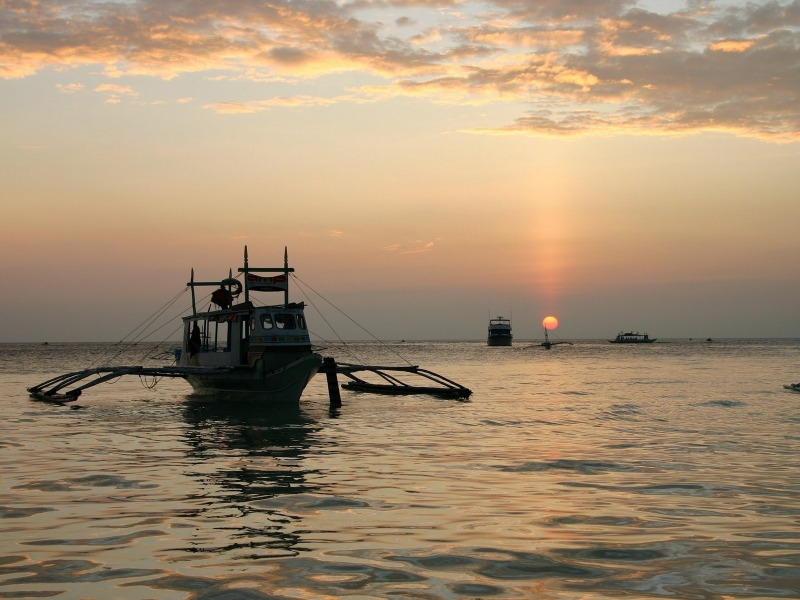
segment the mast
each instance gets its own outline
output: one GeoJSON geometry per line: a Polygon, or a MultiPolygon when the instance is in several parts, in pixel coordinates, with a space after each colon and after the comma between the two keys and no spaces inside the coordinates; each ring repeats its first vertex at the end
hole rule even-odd
{"type": "Polygon", "coordinates": [[[197,315],[196,314],[195,290],[193,285],[194,281],[194,270],[192,267],[191,272],[190,284],[192,299],[192,306],[193,316],[197,315]]]}
{"type": "Polygon", "coordinates": [[[285,304],[288,305],[288,278],[290,273],[294,272],[294,269],[288,266],[288,249],[284,247],[284,263],[283,267],[271,268],[265,268],[249,267],[248,253],[247,246],[245,246],[244,255],[244,267],[237,270],[245,275],[244,284],[245,298],[245,302],[249,302],[249,273],[283,273],[286,281],[285,300],[285,304]]]}
{"type": "Polygon", "coordinates": [[[288,289],[289,285],[289,278],[288,255],[288,249],[285,245],[284,254],[284,275],[286,280],[285,301],[285,305],[289,305],[289,293],[288,289]]]}
{"type": "Polygon", "coordinates": [[[248,281],[249,277],[248,268],[248,252],[246,244],[244,250],[244,281],[245,303],[249,301],[249,288],[248,281]]]}

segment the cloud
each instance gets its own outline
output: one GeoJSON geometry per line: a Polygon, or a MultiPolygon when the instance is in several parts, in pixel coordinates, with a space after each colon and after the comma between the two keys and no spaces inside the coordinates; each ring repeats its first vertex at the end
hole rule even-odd
{"type": "Polygon", "coordinates": [[[93,90],[97,92],[110,93],[116,95],[125,95],[138,96],[138,93],[133,90],[130,86],[124,86],[112,84],[100,84],[93,90]]]}
{"type": "Polygon", "coordinates": [[[414,254],[424,252],[431,251],[435,245],[434,241],[424,242],[421,240],[413,240],[415,241],[410,241],[404,244],[394,244],[383,247],[383,250],[391,252],[397,251],[401,254],[414,254]]]}
{"type": "Polygon", "coordinates": [[[181,98],[176,100],[177,103],[179,103],[183,104],[191,102],[194,99],[190,97],[184,97],[186,98],[181,98]]]}
{"type": "MultiPolygon", "coordinates": [[[[636,0],[413,0],[289,0],[165,3],[152,0],[15,0],[0,3],[0,78],[29,77],[46,68],[66,70],[85,65],[99,66],[107,78],[154,76],[169,80],[191,72],[204,72],[209,80],[293,83],[327,75],[332,86],[340,73],[359,72],[373,81],[353,91],[343,87],[324,96],[303,95],[274,96],[266,100],[241,100],[241,94],[205,104],[205,108],[226,114],[259,112],[275,107],[320,107],[342,101],[367,102],[403,96],[425,101],[456,104],[519,103],[519,117],[511,122],[469,131],[494,134],[575,135],[720,131],[778,142],[800,138],[800,0],[756,0],[746,3],[687,2],[686,8],[670,12],[647,10],[636,0]],[[427,12],[422,33],[409,17],[396,17],[398,7],[427,12]]],[[[95,87],[112,104],[137,95],[130,86],[104,83],[95,87]]],[[[57,87],[63,93],[81,91],[77,83],[57,87]]]]}
{"type": "Polygon", "coordinates": [[[236,102],[214,102],[204,105],[204,108],[212,110],[220,114],[244,114],[260,112],[275,107],[293,107],[316,106],[326,106],[337,103],[338,99],[334,98],[315,97],[306,95],[298,95],[290,97],[275,97],[265,100],[259,100],[236,102]]]}
{"type": "MultiPolygon", "coordinates": [[[[401,254],[413,254],[425,252],[432,250],[434,246],[434,242],[431,241],[424,244],[424,245],[404,250],[401,251],[401,254]]],[[[420,241],[416,243],[421,243],[420,241]]]]}
{"type": "Polygon", "coordinates": [[[106,104],[117,104],[121,102],[120,96],[136,96],[140,95],[129,86],[125,86],[113,84],[99,84],[94,90],[95,92],[104,93],[108,96],[105,101],[106,104]]]}
{"type": "Polygon", "coordinates": [[[66,85],[60,84],[56,84],[56,88],[63,93],[75,93],[83,90],[84,88],[83,84],[77,83],[71,83],[66,85]]]}

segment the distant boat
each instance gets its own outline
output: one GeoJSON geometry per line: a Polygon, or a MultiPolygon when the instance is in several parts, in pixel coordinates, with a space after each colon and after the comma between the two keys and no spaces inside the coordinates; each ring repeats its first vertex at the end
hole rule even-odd
{"type": "Polygon", "coordinates": [[[656,341],[656,338],[649,338],[648,334],[642,334],[629,332],[627,333],[620,332],[614,340],[607,340],[611,343],[652,343],[656,341]]]}
{"type": "Polygon", "coordinates": [[[489,321],[488,334],[487,342],[488,346],[511,346],[513,337],[511,330],[511,320],[499,316],[489,321]]]}
{"type": "Polygon", "coordinates": [[[788,390],[800,393],[800,383],[793,383],[795,384],[784,385],[783,387],[788,390]]]}
{"type": "Polygon", "coordinates": [[[544,349],[550,350],[552,346],[562,344],[573,345],[569,342],[562,341],[552,342],[549,340],[547,327],[545,327],[545,341],[540,344],[544,349]]]}

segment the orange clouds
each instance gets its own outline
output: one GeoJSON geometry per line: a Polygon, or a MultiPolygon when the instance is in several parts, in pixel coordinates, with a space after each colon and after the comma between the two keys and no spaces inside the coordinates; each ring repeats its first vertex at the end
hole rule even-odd
{"type": "MultiPolygon", "coordinates": [[[[721,131],[773,140],[794,140],[800,135],[800,111],[796,101],[800,88],[796,67],[800,54],[800,5],[794,0],[768,0],[730,7],[709,5],[663,14],[639,8],[635,0],[488,0],[491,10],[476,2],[458,2],[458,13],[435,10],[457,4],[450,0],[401,0],[345,4],[332,0],[301,2],[286,0],[229,2],[206,0],[179,4],[140,0],[111,2],[14,0],[0,3],[0,78],[30,77],[44,68],[70,69],[82,65],[101,66],[106,77],[154,76],[169,80],[188,72],[214,72],[208,79],[293,82],[355,71],[379,80],[352,90],[344,84],[336,91],[314,95],[265,96],[236,101],[221,97],[202,105],[221,114],[249,114],[275,107],[321,107],[343,101],[366,102],[401,96],[452,104],[521,103],[520,117],[512,123],[471,131],[541,135],[721,131]],[[412,6],[431,10],[424,26],[406,16],[395,16],[398,9],[412,6]]],[[[136,94],[129,85],[72,83],[58,88],[65,93],[81,91],[84,85],[104,94],[111,103],[136,94]]]]}
{"type": "Polygon", "coordinates": [[[731,52],[743,52],[749,49],[754,45],[755,41],[751,40],[722,40],[724,41],[715,42],[709,45],[709,48],[714,51],[731,52]]]}

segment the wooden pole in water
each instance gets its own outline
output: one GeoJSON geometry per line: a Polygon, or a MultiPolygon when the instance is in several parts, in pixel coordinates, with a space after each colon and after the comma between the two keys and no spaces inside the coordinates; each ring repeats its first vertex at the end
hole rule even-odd
{"type": "Polygon", "coordinates": [[[336,363],[334,357],[325,357],[323,360],[323,364],[322,369],[326,374],[327,383],[330,403],[330,409],[336,409],[341,408],[342,404],[338,381],[338,377],[336,369],[336,363]]]}

